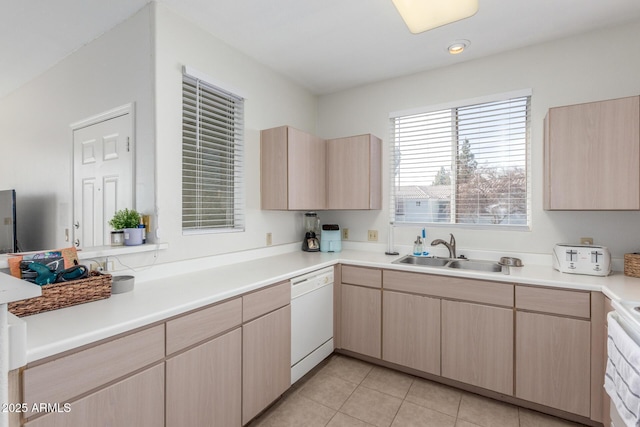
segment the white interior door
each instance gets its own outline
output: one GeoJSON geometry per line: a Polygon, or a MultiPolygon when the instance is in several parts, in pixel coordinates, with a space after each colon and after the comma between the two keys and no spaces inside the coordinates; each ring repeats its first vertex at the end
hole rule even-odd
{"type": "Polygon", "coordinates": [[[107,223],[118,209],[133,208],[134,194],[133,147],[131,135],[132,125],[130,112],[73,131],[74,167],[74,245],[81,247],[90,247],[110,244],[110,227],[107,223]]]}

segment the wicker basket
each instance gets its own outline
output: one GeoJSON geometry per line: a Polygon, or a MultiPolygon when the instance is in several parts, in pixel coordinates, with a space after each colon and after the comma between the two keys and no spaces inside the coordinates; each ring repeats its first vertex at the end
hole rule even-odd
{"type": "Polygon", "coordinates": [[[640,253],[629,253],[624,255],[624,274],[627,276],[639,278],[640,276],[640,253]]]}
{"type": "Polygon", "coordinates": [[[111,294],[112,275],[93,272],[92,271],[90,277],[73,281],[56,283],[42,286],[42,295],[39,297],[31,298],[10,303],[8,308],[10,312],[19,317],[26,316],[88,302],[109,298],[111,294]]]}

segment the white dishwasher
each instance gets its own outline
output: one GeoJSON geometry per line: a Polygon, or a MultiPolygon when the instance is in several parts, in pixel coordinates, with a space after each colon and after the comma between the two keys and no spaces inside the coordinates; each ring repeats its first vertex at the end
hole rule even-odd
{"type": "Polygon", "coordinates": [[[292,290],[291,313],[291,366],[291,384],[293,384],[334,351],[333,337],[333,282],[334,276],[333,267],[329,267],[291,279],[292,290]]]}

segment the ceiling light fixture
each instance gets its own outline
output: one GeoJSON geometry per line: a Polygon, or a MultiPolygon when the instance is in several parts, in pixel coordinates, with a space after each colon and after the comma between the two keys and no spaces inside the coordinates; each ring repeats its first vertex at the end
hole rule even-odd
{"type": "Polygon", "coordinates": [[[468,40],[456,40],[450,44],[447,49],[450,54],[455,55],[461,53],[470,45],[470,41],[468,40]]]}
{"type": "Polygon", "coordinates": [[[416,34],[472,16],[478,11],[478,0],[392,0],[395,6],[412,33],[416,34]]]}

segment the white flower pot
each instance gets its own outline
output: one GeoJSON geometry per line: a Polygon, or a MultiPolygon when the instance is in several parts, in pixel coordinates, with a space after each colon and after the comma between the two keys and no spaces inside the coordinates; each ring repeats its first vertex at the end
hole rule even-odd
{"type": "Polygon", "coordinates": [[[143,228],[125,228],[124,231],[124,246],[130,246],[141,245],[143,242],[143,228]]]}

